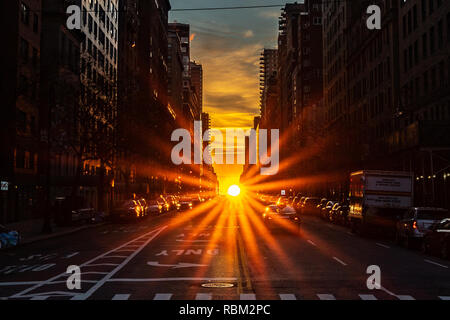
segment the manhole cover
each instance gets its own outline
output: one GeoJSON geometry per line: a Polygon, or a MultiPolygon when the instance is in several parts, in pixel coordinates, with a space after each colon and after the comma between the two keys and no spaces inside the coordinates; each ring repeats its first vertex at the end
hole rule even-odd
{"type": "Polygon", "coordinates": [[[220,283],[214,282],[216,283],[205,283],[201,285],[202,287],[209,288],[230,288],[234,286],[234,284],[230,283],[220,283]]]}

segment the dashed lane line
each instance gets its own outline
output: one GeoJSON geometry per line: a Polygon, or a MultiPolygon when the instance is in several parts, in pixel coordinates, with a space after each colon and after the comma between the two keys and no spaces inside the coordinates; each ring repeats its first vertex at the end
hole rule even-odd
{"type": "Polygon", "coordinates": [[[426,262],[437,266],[441,266],[440,267],[448,269],[448,266],[442,264],[426,259],[423,260],[426,262]]]}
{"type": "Polygon", "coordinates": [[[333,259],[339,263],[344,266],[347,266],[347,264],[338,258],[337,257],[333,257],[333,259]]]}
{"type": "Polygon", "coordinates": [[[114,300],[121,301],[128,300],[130,298],[130,294],[117,294],[111,299],[114,300]]]}
{"type": "Polygon", "coordinates": [[[169,293],[159,293],[155,294],[155,295],[153,300],[170,300],[172,298],[173,294],[169,293]]]}
{"type": "Polygon", "coordinates": [[[317,246],[313,241],[309,240],[307,240],[307,242],[314,246],[317,246]]]}
{"type": "Polygon", "coordinates": [[[296,296],[293,294],[279,294],[280,299],[283,300],[297,300],[296,296]]]}
{"type": "Polygon", "coordinates": [[[390,249],[390,247],[381,243],[378,243],[377,241],[376,245],[377,245],[384,248],[389,249],[390,249]]]}
{"type": "Polygon", "coordinates": [[[337,299],[333,296],[335,295],[329,294],[317,294],[317,295],[320,300],[335,300],[337,299]]]}
{"type": "Polygon", "coordinates": [[[212,294],[210,293],[197,293],[195,299],[196,300],[212,300],[212,294]]]}

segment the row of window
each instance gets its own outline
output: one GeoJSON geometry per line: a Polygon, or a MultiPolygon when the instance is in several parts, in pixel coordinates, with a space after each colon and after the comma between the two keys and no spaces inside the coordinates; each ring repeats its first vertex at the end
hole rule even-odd
{"type": "Polygon", "coordinates": [[[31,26],[33,31],[36,35],[39,31],[39,17],[37,13],[32,14],[30,9],[26,3],[22,2],[21,1],[20,8],[20,18],[22,23],[27,26],[31,26]]]}

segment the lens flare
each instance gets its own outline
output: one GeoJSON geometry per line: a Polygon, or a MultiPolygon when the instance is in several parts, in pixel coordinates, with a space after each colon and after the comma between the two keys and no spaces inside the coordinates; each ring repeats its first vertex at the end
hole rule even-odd
{"type": "Polygon", "coordinates": [[[239,186],[235,185],[231,185],[228,189],[228,195],[233,196],[231,197],[235,197],[239,196],[240,192],[240,190],[239,186]]]}

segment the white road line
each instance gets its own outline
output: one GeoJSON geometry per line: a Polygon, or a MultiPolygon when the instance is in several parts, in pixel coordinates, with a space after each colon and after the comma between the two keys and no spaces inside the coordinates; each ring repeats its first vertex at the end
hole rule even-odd
{"type": "Polygon", "coordinates": [[[283,300],[297,300],[296,296],[293,294],[279,294],[280,299],[283,300]]]}
{"type": "Polygon", "coordinates": [[[13,286],[30,285],[34,285],[39,284],[42,282],[40,281],[25,281],[23,282],[0,282],[0,286],[13,286]]]}
{"type": "Polygon", "coordinates": [[[350,232],[345,232],[349,235],[354,236],[354,234],[350,232]]]}
{"type": "Polygon", "coordinates": [[[116,266],[120,264],[110,263],[102,263],[100,264],[92,264],[84,266],[86,267],[92,267],[107,266],[116,266]]]}
{"type": "Polygon", "coordinates": [[[363,294],[359,294],[359,297],[363,300],[377,300],[377,298],[373,295],[363,294]]]}
{"type": "Polygon", "coordinates": [[[107,280],[107,282],[160,282],[181,281],[237,281],[237,278],[205,278],[185,277],[177,277],[173,278],[116,278],[107,280]]]}
{"type": "Polygon", "coordinates": [[[333,296],[335,295],[329,294],[317,294],[317,295],[320,300],[335,300],[337,299],[333,296]]]}
{"type": "MultiPolygon", "coordinates": [[[[98,256],[80,265],[80,268],[91,264],[97,260],[105,257],[117,250],[121,249],[134,242],[137,240],[141,239],[147,235],[155,233],[157,235],[168,226],[165,226],[154,230],[141,236],[126,243],[120,246],[98,256]]],[[[64,272],[46,280],[38,283],[37,284],[11,296],[10,298],[21,298],[28,293],[42,286],[50,283],[62,277],[67,276],[67,273],[64,272]]],[[[70,294],[73,295],[73,293],[70,294]]]]}
{"type": "Polygon", "coordinates": [[[448,268],[448,266],[440,264],[436,262],[430,260],[424,259],[425,262],[438,266],[445,268],[448,268]]]}
{"type": "Polygon", "coordinates": [[[240,300],[256,300],[256,295],[254,294],[240,294],[240,300]]]}
{"type": "Polygon", "coordinates": [[[180,242],[187,242],[192,243],[190,242],[194,243],[198,242],[199,243],[206,243],[211,241],[209,240],[182,240],[178,239],[175,241],[180,242]]]}
{"type": "Polygon", "coordinates": [[[212,300],[212,294],[208,293],[197,293],[195,299],[196,300],[212,300]]]}
{"type": "Polygon", "coordinates": [[[390,247],[386,245],[380,243],[376,243],[376,245],[377,245],[384,248],[390,249],[390,247]]]}
{"type": "Polygon", "coordinates": [[[450,302],[450,296],[439,296],[439,299],[444,300],[449,300],[450,302]]]}
{"type": "MultiPolygon", "coordinates": [[[[148,238],[144,244],[133,253],[129,256],[118,266],[112,271],[108,274],[96,284],[92,287],[85,293],[78,295],[71,299],[76,300],[85,300],[88,298],[108,280],[115,274],[119,271],[126,265],[146,246],[163,231],[166,227],[167,226],[160,228],[159,230],[155,232],[151,232],[152,236],[148,238]]],[[[147,236],[149,234],[145,234],[143,237],[147,236]]]]}
{"type": "Polygon", "coordinates": [[[46,300],[50,297],[48,296],[35,296],[30,299],[31,300],[41,300],[39,301],[43,300],[46,300]]]}
{"type": "Polygon", "coordinates": [[[397,295],[396,297],[400,300],[415,300],[412,296],[408,295],[397,295]]]}
{"type": "Polygon", "coordinates": [[[307,240],[307,242],[314,246],[317,246],[313,241],[309,240],[307,240]]]}
{"type": "Polygon", "coordinates": [[[347,266],[347,264],[338,258],[337,257],[333,257],[333,259],[339,263],[344,266],[347,266]]]}
{"type": "Polygon", "coordinates": [[[130,296],[130,294],[115,294],[112,299],[113,300],[119,300],[123,301],[124,300],[128,300],[130,296]]]}
{"type": "Polygon", "coordinates": [[[102,259],[115,258],[119,258],[123,259],[128,257],[126,256],[121,256],[115,255],[117,256],[106,256],[99,258],[102,259]]]}
{"type": "Polygon", "coordinates": [[[153,301],[154,300],[170,300],[172,298],[173,294],[167,293],[159,293],[155,294],[153,301]]]}

